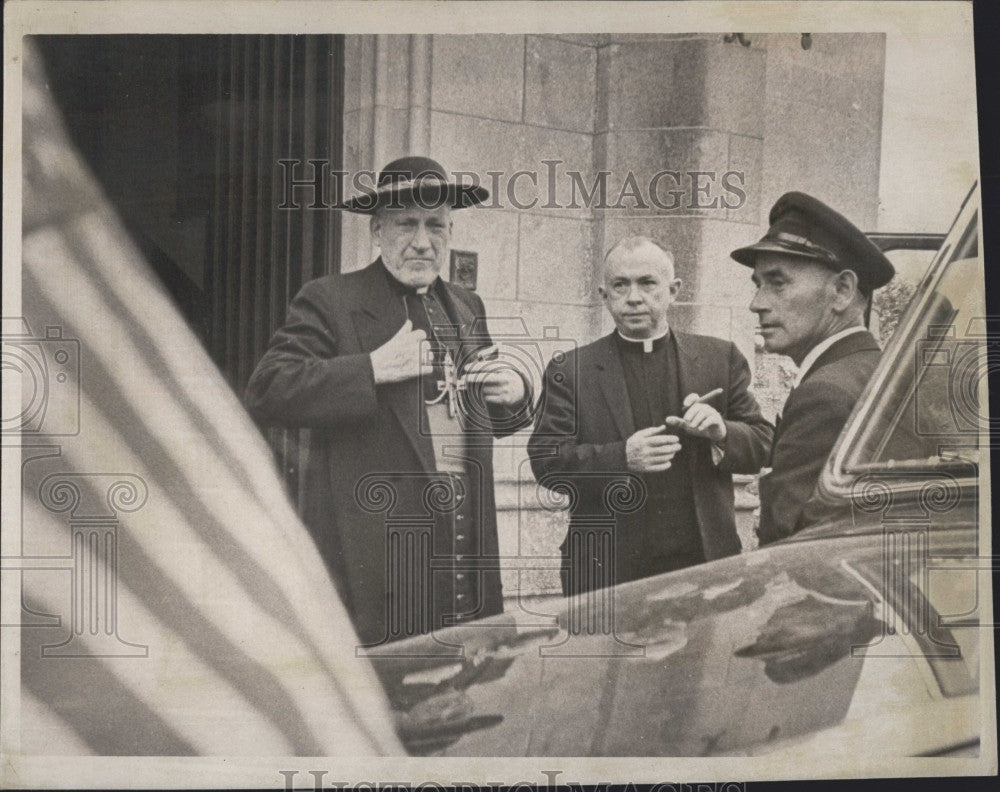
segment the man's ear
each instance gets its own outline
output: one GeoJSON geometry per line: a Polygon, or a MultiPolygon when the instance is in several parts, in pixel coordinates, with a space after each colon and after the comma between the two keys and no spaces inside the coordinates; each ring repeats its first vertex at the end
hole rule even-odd
{"type": "Polygon", "coordinates": [[[381,225],[381,221],[378,213],[375,213],[371,216],[369,225],[372,238],[377,245],[379,242],[378,236],[381,225]]]}
{"type": "Polygon", "coordinates": [[[669,289],[672,299],[676,299],[679,293],[680,289],[682,285],[682,279],[676,278],[670,282],[669,289]]]}
{"type": "Polygon", "coordinates": [[[601,296],[602,300],[606,301],[608,298],[608,293],[603,285],[599,285],[598,288],[599,295],[601,296]]]}
{"type": "Polygon", "coordinates": [[[859,293],[858,274],[848,268],[837,273],[834,278],[835,294],[835,310],[842,312],[848,309],[854,304],[859,293]]]}

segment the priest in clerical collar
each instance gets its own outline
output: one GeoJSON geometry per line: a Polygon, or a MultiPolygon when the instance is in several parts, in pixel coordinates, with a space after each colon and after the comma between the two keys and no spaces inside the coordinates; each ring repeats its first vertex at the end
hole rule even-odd
{"type": "Polygon", "coordinates": [[[678,296],[682,281],[675,277],[673,255],[649,237],[629,237],[615,244],[605,256],[600,294],[617,328],[609,335],[549,364],[528,455],[540,484],[574,489],[569,532],[563,545],[562,586],[567,596],[689,566],[741,552],[735,522],[732,473],[757,473],[768,458],[773,432],[749,390],[751,379],[748,363],[731,341],[673,330],[668,321],[669,308],[678,296]]]}

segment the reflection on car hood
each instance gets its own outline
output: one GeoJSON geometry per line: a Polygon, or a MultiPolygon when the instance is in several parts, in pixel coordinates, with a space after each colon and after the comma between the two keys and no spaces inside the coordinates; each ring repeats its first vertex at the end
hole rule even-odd
{"type": "MultiPolygon", "coordinates": [[[[835,726],[865,703],[854,701],[865,664],[902,689],[915,659],[880,664],[865,660],[866,644],[876,646],[887,634],[885,599],[880,595],[883,555],[881,536],[863,536],[812,542],[784,544],[592,594],[590,601],[602,618],[587,621],[562,598],[524,606],[514,619],[512,614],[369,650],[397,715],[399,732],[410,752],[476,756],[503,755],[648,755],[696,756],[745,752],[835,726]]],[[[972,532],[942,531],[932,543],[971,546],[972,532]]],[[[952,692],[968,692],[976,687],[959,661],[952,692]]]]}

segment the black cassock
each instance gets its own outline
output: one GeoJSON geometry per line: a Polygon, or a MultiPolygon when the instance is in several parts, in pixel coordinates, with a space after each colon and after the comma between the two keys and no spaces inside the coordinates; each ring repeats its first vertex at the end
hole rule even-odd
{"type": "MultiPolygon", "coordinates": [[[[319,278],[306,284],[291,303],[285,325],[272,338],[247,387],[247,405],[260,423],[311,429],[302,501],[302,513],[364,643],[376,644],[438,629],[467,618],[479,618],[503,611],[492,467],[492,438],[507,435],[531,422],[531,392],[516,408],[483,405],[476,422],[450,437],[435,437],[427,404],[437,391],[438,377],[375,385],[369,354],[398,332],[408,317],[419,326],[429,321],[419,301],[405,293],[379,260],[361,271],[319,278]],[[442,452],[451,453],[450,466],[442,465],[442,452]]],[[[445,348],[463,362],[491,344],[481,299],[472,292],[438,280],[428,311],[444,311],[446,328],[435,334],[438,356],[445,348]]]]}
{"type": "MultiPolygon", "coordinates": [[[[692,453],[691,440],[680,433],[682,447],[666,471],[642,474],[647,494],[646,506],[627,524],[616,544],[617,553],[622,556],[618,565],[621,574],[630,580],[666,572],[704,562],[705,558],[694,502],[692,472],[688,457],[692,453]]],[[[616,340],[621,356],[630,407],[637,430],[663,424],[666,416],[682,416],[684,394],[680,392],[676,345],[671,334],[649,342],[627,340],[616,334],[616,340]]]]}

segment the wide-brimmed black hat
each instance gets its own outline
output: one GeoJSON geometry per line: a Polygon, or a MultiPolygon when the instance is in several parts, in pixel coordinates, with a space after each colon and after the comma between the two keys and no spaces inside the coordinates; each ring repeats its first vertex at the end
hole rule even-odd
{"type": "Polygon", "coordinates": [[[894,267],[884,254],[849,220],[819,200],[801,192],[789,192],[779,198],[769,213],[770,228],[759,242],[733,251],[730,256],[739,263],[749,267],[755,266],[757,254],[762,251],[779,253],[822,264],[836,271],[850,269],[858,275],[859,288],[866,295],[889,282],[895,274],[894,267]]]}
{"type": "Polygon", "coordinates": [[[359,214],[373,214],[379,207],[390,206],[401,207],[403,196],[410,196],[420,206],[430,209],[446,205],[454,209],[461,209],[481,203],[489,197],[489,192],[477,184],[465,184],[449,181],[443,167],[433,159],[417,156],[408,156],[392,161],[380,172],[374,189],[366,190],[335,207],[359,214]]]}

